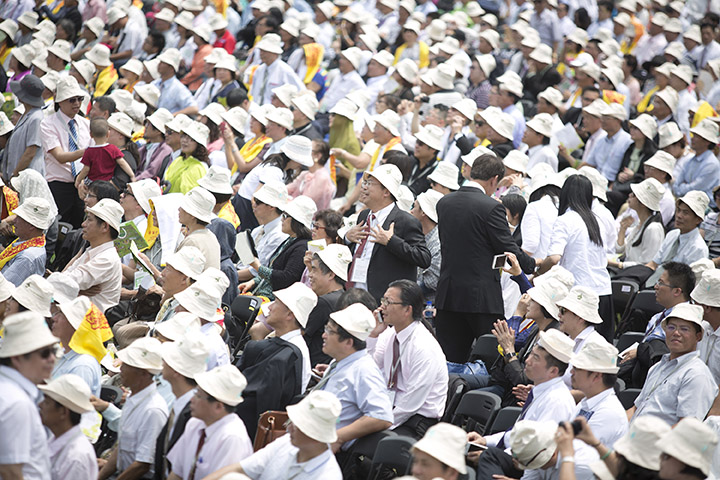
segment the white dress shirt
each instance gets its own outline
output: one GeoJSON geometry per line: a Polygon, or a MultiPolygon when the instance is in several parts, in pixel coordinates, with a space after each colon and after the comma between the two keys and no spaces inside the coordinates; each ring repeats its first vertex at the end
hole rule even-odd
{"type": "Polygon", "coordinates": [[[306,462],[298,463],[297,458],[298,448],[291,444],[290,435],[286,434],[274,441],[244,460],[240,462],[242,468],[245,474],[253,480],[315,480],[319,479],[326,480],[342,480],[342,473],[333,453],[329,448],[319,455],[306,462]]]}
{"type": "MultiPolygon", "coordinates": [[[[573,419],[579,416],[585,416],[590,427],[598,440],[603,443],[606,447],[611,448],[618,439],[625,435],[628,429],[628,421],[626,412],[616,395],[613,388],[609,388],[591,398],[584,397],[577,406],[573,415],[573,419]]],[[[575,457],[578,463],[589,464],[599,460],[599,456],[595,448],[580,448],[589,446],[580,440],[573,440],[576,451],[575,457]]]]}
{"type": "Polygon", "coordinates": [[[592,211],[596,217],[601,231],[601,235],[605,252],[611,255],[615,254],[618,233],[615,224],[615,218],[612,214],[597,198],[593,198],[592,207],[592,211]]]}
{"type": "Polygon", "coordinates": [[[547,255],[548,249],[551,243],[553,228],[558,215],[558,209],[552,196],[546,195],[539,200],[529,203],[526,208],[523,218],[520,225],[522,237],[522,248],[532,256],[537,259],[544,259],[547,255]]]}
{"type": "Polygon", "coordinates": [[[655,257],[665,237],[665,232],[662,222],[653,222],[649,224],[642,235],[642,240],[638,246],[632,246],[637,241],[644,226],[640,224],[636,217],[635,224],[628,229],[625,238],[625,242],[622,246],[616,243],[616,253],[625,254],[624,267],[628,267],[633,265],[649,263],[655,257]]]}
{"type": "Polygon", "coordinates": [[[650,60],[655,56],[662,55],[664,50],[667,45],[667,40],[665,37],[663,32],[653,36],[646,34],[641,36],[636,45],[634,52],[633,52],[637,59],[639,66],[650,60]]]}
{"type": "Polygon", "coordinates": [[[306,90],[303,82],[288,64],[278,58],[269,67],[263,63],[255,70],[250,91],[250,95],[253,101],[260,105],[269,104],[272,100],[273,94],[272,90],[280,86],[289,84],[295,86],[299,91],[306,90]]]}
{"type": "MultiPolygon", "coordinates": [[[[388,216],[395,206],[394,202],[376,212],[371,212],[366,219],[366,224],[371,228],[383,225],[388,216]],[[372,217],[374,214],[374,221],[372,217]]],[[[367,290],[367,273],[369,273],[369,269],[359,269],[355,267],[352,271],[351,281],[355,282],[355,287],[367,290]]],[[[353,261],[359,264],[366,262],[368,266],[372,256],[372,252],[375,244],[369,237],[360,256],[353,261]]],[[[357,244],[356,249],[360,248],[360,244],[357,244]]]]}
{"type": "Polygon", "coordinates": [[[216,324],[211,322],[201,326],[200,331],[205,337],[207,347],[211,350],[207,360],[207,371],[211,370],[215,367],[225,365],[230,363],[228,346],[224,341],[220,334],[220,327],[216,324]]]}
{"type": "Polygon", "coordinates": [[[66,267],[65,272],[77,282],[81,291],[97,285],[101,288],[99,293],[88,298],[103,312],[119,303],[122,283],[122,268],[120,259],[111,240],[96,247],[90,248],[75,261],[66,267]]]}
{"type": "Polygon", "coordinates": [[[541,163],[545,163],[551,166],[556,173],[558,170],[558,159],[556,154],[550,146],[540,144],[542,145],[537,145],[529,149],[527,153],[529,160],[525,171],[530,171],[535,166],[541,163]]]}
{"type": "Polygon", "coordinates": [[[703,337],[698,344],[697,348],[700,358],[708,367],[712,373],[716,383],[720,384],[720,341],[720,328],[714,330],[708,321],[702,321],[703,333],[703,337]]]}
{"type": "Polygon", "coordinates": [[[388,328],[377,337],[367,339],[368,350],[383,373],[385,379],[389,385],[391,381],[393,368],[393,342],[397,336],[400,345],[399,350],[400,367],[396,385],[389,390],[394,395],[393,408],[393,428],[402,424],[415,414],[430,418],[440,418],[443,414],[447,396],[448,373],[445,356],[438,342],[428,330],[418,322],[413,322],[397,334],[393,327],[388,328]]]}
{"type": "Polygon", "coordinates": [[[98,470],[96,455],[93,447],[83,433],[79,425],[73,427],[59,437],[51,436],[48,441],[48,446],[50,454],[52,479],[97,480],[98,470]]]}
{"type": "Polygon", "coordinates": [[[302,335],[302,331],[300,329],[296,329],[281,336],[280,338],[293,344],[298,347],[302,355],[302,386],[301,390],[303,393],[306,389],[311,377],[310,353],[307,344],[302,335]]]}
{"type": "Polygon", "coordinates": [[[253,238],[261,265],[268,265],[272,253],[288,238],[288,234],[282,232],[282,216],[278,217],[265,225],[261,225],[252,230],[251,234],[253,238]]]}
{"type": "Polygon", "coordinates": [[[167,457],[172,466],[172,472],[185,480],[201,479],[222,468],[239,462],[252,455],[253,451],[252,445],[243,421],[234,413],[230,413],[208,426],[201,420],[197,418],[189,419],[182,435],[168,453],[167,457]],[[204,443],[197,456],[197,448],[203,431],[205,435],[204,443]],[[194,474],[194,479],[189,478],[191,471],[196,462],[197,457],[197,464],[194,474]]]}
{"type": "Polygon", "coordinates": [[[365,89],[366,86],[360,75],[355,69],[345,74],[339,73],[331,83],[323,97],[321,104],[320,109],[325,112],[329,111],[339,100],[343,98],[349,93],[355,90],[365,89]]]}
{"type": "MultiPolygon", "coordinates": [[[[590,325],[581,332],[578,335],[574,340],[575,344],[573,348],[573,353],[578,353],[589,339],[594,338],[597,342],[605,339],[596,331],[594,326],[590,325]]],[[[568,388],[572,388],[571,381],[571,373],[572,365],[570,362],[563,377],[563,381],[568,388]]]]}

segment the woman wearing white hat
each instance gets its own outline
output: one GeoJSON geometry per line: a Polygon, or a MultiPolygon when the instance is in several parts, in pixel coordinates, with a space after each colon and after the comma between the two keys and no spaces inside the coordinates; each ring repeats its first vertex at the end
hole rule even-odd
{"type": "Polygon", "coordinates": [[[249,112],[249,125],[248,138],[245,138],[245,121],[240,121],[243,116],[247,118],[247,114],[239,113],[236,109],[241,107],[236,107],[223,114],[225,121],[221,127],[221,131],[225,145],[224,149],[228,165],[233,175],[237,172],[244,174],[249,172],[262,161],[271,145],[272,139],[266,135],[266,121],[265,114],[269,107],[261,107],[251,102],[249,112]],[[241,139],[242,143],[238,143],[237,139],[241,139]]]}
{"type": "Polygon", "coordinates": [[[182,128],[181,141],[181,154],[167,168],[164,178],[171,184],[167,193],[186,193],[196,186],[198,180],[204,176],[209,166],[209,160],[207,147],[209,128],[199,122],[194,121],[182,128]]]}
{"type": "Polygon", "coordinates": [[[291,197],[296,197],[300,195],[305,195],[313,199],[319,210],[329,208],[331,200],[334,198],[336,191],[336,186],[332,180],[330,170],[325,167],[329,159],[329,152],[327,143],[321,140],[312,140],[312,154],[313,164],[307,171],[303,171],[293,182],[288,185],[288,192],[291,197]]]}
{"type": "Polygon", "coordinates": [[[198,113],[198,121],[210,129],[206,146],[209,154],[220,150],[223,146],[223,141],[220,137],[220,126],[224,121],[222,115],[227,110],[220,103],[210,103],[198,113]]]}

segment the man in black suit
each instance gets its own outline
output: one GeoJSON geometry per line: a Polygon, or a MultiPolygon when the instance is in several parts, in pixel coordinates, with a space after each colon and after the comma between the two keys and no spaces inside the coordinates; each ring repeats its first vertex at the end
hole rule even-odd
{"type": "MultiPolygon", "coordinates": [[[[167,342],[162,349],[163,367],[162,376],[171,386],[175,400],[171,409],[167,422],[158,436],[156,443],[154,476],[155,480],[164,480],[172,469],[165,457],[184,432],[186,424],[191,416],[190,401],[195,391],[196,383],[193,379],[194,375],[205,372],[207,359],[210,353],[210,349],[205,343],[205,337],[201,335],[188,335],[174,342],[167,342]]],[[[177,320],[172,319],[163,324],[163,332],[177,320]]]]}
{"type": "Polygon", "coordinates": [[[431,254],[425,243],[425,239],[420,222],[410,214],[399,209],[395,203],[402,180],[402,175],[395,165],[385,164],[366,174],[360,186],[361,190],[359,199],[367,208],[360,212],[355,226],[347,231],[345,238],[353,251],[353,261],[350,268],[348,287],[357,287],[367,290],[379,301],[392,281],[403,279],[417,281],[417,267],[428,268],[431,262],[431,254]]]}
{"type": "Polygon", "coordinates": [[[504,176],[504,166],[501,160],[494,156],[485,154],[476,159],[471,170],[471,182],[457,191],[444,196],[437,204],[442,261],[435,301],[437,315],[435,323],[437,338],[444,351],[448,361],[462,363],[467,361],[473,341],[477,337],[490,332],[494,321],[503,317],[503,302],[499,269],[492,269],[493,257],[508,251],[516,255],[523,270],[529,274],[535,269],[535,260],[523,252],[512,239],[503,205],[489,196],[495,192],[498,181],[504,176]]]}

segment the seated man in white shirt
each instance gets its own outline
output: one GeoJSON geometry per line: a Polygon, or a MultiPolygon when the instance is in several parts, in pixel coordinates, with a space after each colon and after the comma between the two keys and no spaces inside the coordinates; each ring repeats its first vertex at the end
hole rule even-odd
{"type": "Polygon", "coordinates": [[[703,326],[704,334],[701,340],[698,344],[698,350],[700,357],[708,366],[713,374],[716,383],[720,384],[720,343],[717,343],[720,332],[720,297],[718,294],[720,291],[720,272],[716,269],[712,269],[704,272],[696,287],[693,290],[690,296],[695,304],[703,307],[703,326]]]}
{"type": "Polygon", "coordinates": [[[39,406],[40,415],[43,423],[50,431],[52,435],[48,440],[52,468],[51,472],[52,478],[62,479],[97,480],[98,468],[94,448],[80,429],[81,414],[94,411],[93,406],[90,402],[91,392],[85,381],[81,378],[73,374],[66,374],[52,380],[46,385],[37,386],[46,395],[39,406]]]}
{"type": "Polygon", "coordinates": [[[698,356],[697,345],[703,335],[702,328],[703,307],[682,302],[675,306],[670,314],[663,320],[662,325],[666,332],[666,342],[670,353],[663,356],[661,360],[649,370],[644,387],[636,399],[634,406],[627,410],[628,418],[632,421],[642,415],[655,415],[671,425],[675,425],[683,417],[694,417],[701,420],[705,418],[718,392],[718,386],[708,368],[698,356]]]}
{"type": "Polygon", "coordinates": [[[205,478],[205,480],[220,480],[227,474],[233,472],[243,473],[253,480],[342,480],[342,473],[328,445],[337,441],[336,424],[341,411],[340,401],[332,394],[324,391],[316,391],[311,393],[296,405],[287,406],[289,420],[288,433],[279,438],[239,463],[222,469],[205,478]]]}
{"type": "Polygon", "coordinates": [[[341,52],[338,63],[339,74],[335,77],[325,93],[320,104],[320,111],[327,112],[334,107],[337,102],[351,92],[357,90],[361,90],[366,88],[365,83],[357,70],[360,66],[362,57],[362,51],[357,47],[351,47],[341,52]]]}
{"type": "MultiPolygon", "coordinates": [[[[567,369],[574,344],[565,334],[555,329],[539,332],[539,341],[525,362],[524,370],[526,375],[534,384],[527,397],[518,421],[527,420],[543,421],[550,420],[556,423],[570,420],[576,408],[575,401],[561,378],[567,369]]],[[[468,441],[488,446],[488,449],[479,455],[478,468],[478,478],[493,478],[493,475],[511,475],[518,471],[514,468],[509,449],[512,434],[509,430],[484,437],[475,432],[468,433],[468,441]]]]}
{"type": "Polygon", "coordinates": [[[391,282],[381,301],[381,307],[375,311],[382,316],[382,323],[378,322],[367,340],[368,350],[381,370],[393,401],[393,429],[397,434],[421,438],[430,426],[434,425],[443,414],[447,396],[448,374],[445,355],[436,339],[420,321],[424,307],[424,297],[422,291],[416,282],[404,279],[391,282]]]}
{"type": "Polygon", "coordinates": [[[190,399],[193,418],[188,421],[183,434],[168,454],[168,460],[173,465],[169,480],[193,480],[197,478],[204,478],[215,471],[236,463],[250,456],[254,452],[244,424],[234,412],[234,407],[242,401],[242,392],[247,383],[244,377],[234,365],[224,365],[207,372],[196,374],[194,378],[198,386],[195,395],[190,399]]]}
{"type": "Polygon", "coordinates": [[[280,36],[274,33],[266,33],[255,47],[258,51],[262,64],[255,70],[253,75],[249,93],[255,103],[259,105],[270,104],[273,96],[273,89],[283,85],[290,84],[296,86],[298,90],[304,90],[305,87],[302,81],[295,72],[287,63],[279,58],[283,52],[283,45],[280,36]]]}
{"type": "Polygon", "coordinates": [[[117,238],[124,211],[118,202],[108,198],[100,200],[95,206],[86,208],[87,216],[82,224],[83,232],[83,238],[89,242],[90,248],[79,257],[74,258],[63,271],[76,281],[80,288],[80,293],[86,296],[104,312],[109,308],[118,304],[120,299],[122,276],[121,262],[112,240],[117,238]]]}
{"type": "Polygon", "coordinates": [[[540,113],[527,122],[523,140],[529,147],[527,153],[529,160],[525,171],[529,171],[535,166],[541,163],[549,164],[556,173],[558,170],[558,157],[550,146],[550,141],[553,134],[553,118],[550,114],[544,113],[540,113]]]}
{"type": "Polygon", "coordinates": [[[418,480],[433,480],[437,479],[448,480],[455,480],[467,474],[467,468],[465,459],[467,443],[466,432],[457,426],[446,423],[440,423],[429,428],[425,436],[414,445],[412,449],[413,456],[412,477],[418,480]]]}

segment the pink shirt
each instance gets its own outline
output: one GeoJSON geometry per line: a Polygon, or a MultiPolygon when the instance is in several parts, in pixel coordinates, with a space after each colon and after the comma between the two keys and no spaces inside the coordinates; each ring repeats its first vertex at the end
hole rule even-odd
{"type": "Polygon", "coordinates": [[[318,210],[328,209],[336,191],[336,187],[330,176],[330,172],[326,168],[321,168],[312,173],[308,171],[302,172],[288,187],[288,193],[292,196],[304,195],[312,198],[315,202],[318,210]]]}
{"type": "Polygon", "coordinates": [[[83,22],[86,22],[90,19],[94,17],[98,17],[102,19],[106,24],[107,20],[107,14],[105,0],[88,0],[84,9],[83,8],[82,17],[83,22]]]}
{"type": "MultiPolygon", "coordinates": [[[[69,152],[69,136],[70,132],[68,123],[71,119],[59,110],[57,112],[43,119],[41,123],[41,129],[43,149],[46,167],[46,180],[49,182],[56,181],[68,183],[75,182],[71,170],[70,163],[59,163],[49,151],[56,147],[60,147],[65,152],[69,152]]],[[[89,120],[79,115],[75,115],[76,129],[78,142],[77,149],[86,149],[91,143],[91,139],[89,131],[89,120]]],[[[82,164],[78,161],[76,163],[76,172],[79,173],[82,168],[82,164]]]]}

